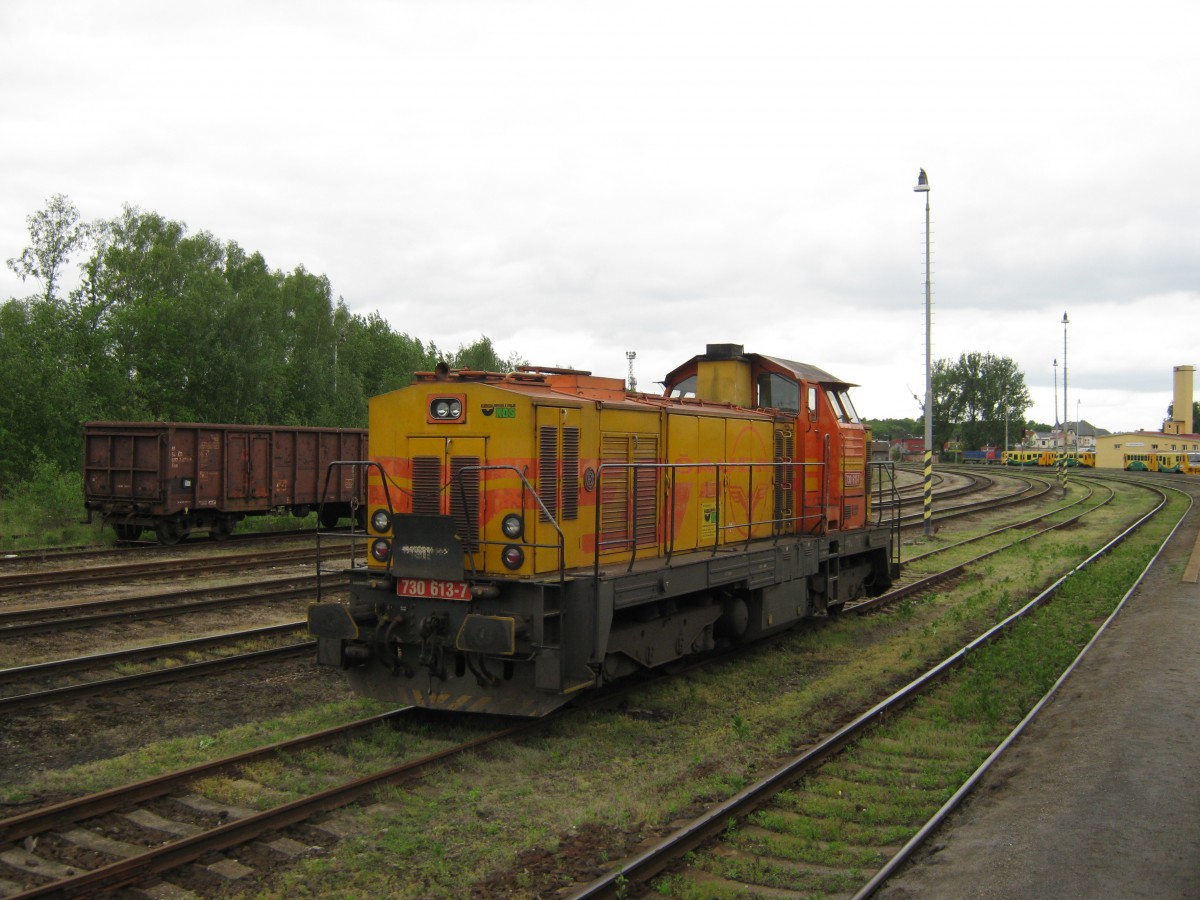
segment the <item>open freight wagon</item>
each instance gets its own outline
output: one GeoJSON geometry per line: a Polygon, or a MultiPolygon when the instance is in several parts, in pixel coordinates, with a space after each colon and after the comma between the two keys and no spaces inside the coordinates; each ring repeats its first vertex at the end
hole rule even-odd
{"type": "Polygon", "coordinates": [[[160,542],[173,544],[192,532],[207,532],[217,539],[228,536],[237,522],[246,516],[287,513],[302,517],[318,509],[323,527],[333,527],[342,519],[358,515],[364,490],[356,467],[334,467],[334,477],[326,479],[330,461],[366,459],[367,445],[365,429],[350,429],[180,423],[86,422],[84,438],[84,493],[89,522],[95,511],[125,540],[136,540],[145,529],[154,529],[160,542]]]}

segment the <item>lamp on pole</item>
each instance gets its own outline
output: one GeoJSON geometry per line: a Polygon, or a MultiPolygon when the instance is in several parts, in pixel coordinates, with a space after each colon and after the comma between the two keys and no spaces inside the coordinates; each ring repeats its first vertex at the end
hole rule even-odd
{"type": "Polygon", "coordinates": [[[932,467],[933,447],[932,424],[931,339],[931,291],[930,268],[930,206],[929,197],[930,187],[925,170],[921,168],[914,191],[924,193],[925,197],[925,398],[924,413],[925,423],[924,446],[924,482],[923,513],[924,533],[926,537],[932,537],[931,505],[932,491],[932,467]]]}

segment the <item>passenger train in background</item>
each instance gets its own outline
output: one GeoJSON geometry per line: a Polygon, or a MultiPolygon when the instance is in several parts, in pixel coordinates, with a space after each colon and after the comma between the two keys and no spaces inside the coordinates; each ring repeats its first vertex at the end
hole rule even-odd
{"type": "Polygon", "coordinates": [[[1062,463],[1069,467],[1083,467],[1094,468],[1096,459],[1094,451],[1017,450],[1004,451],[1002,461],[1003,465],[1024,467],[1033,466],[1054,467],[1062,463]]]}
{"type": "Polygon", "coordinates": [[[662,396],[628,391],[623,380],[567,369],[523,367],[506,374],[440,368],[370,402],[368,475],[368,562],[352,567],[349,602],[317,602],[308,612],[319,663],[345,670],[356,693],[432,709],[542,716],[594,687],[728,644],[754,641],[886,590],[900,571],[895,506],[891,463],[868,460],[869,432],[849,400],[850,384],[808,364],[743,351],[740,345],[717,344],[667,374],[662,396]]]}
{"type": "MultiPolygon", "coordinates": [[[[1200,452],[1162,452],[1126,454],[1122,457],[1123,469],[1129,471],[1146,471],[1200,475],[1200,452]]],[[[1067,467],[1077,467],[1094,468],[1097,464],[1095,451],[1071,451],[1067,452],[1047,450],[1005,451],[1002,464],[1009,466],[1030,466],[1053,467],[1064,461],[1067,467]]]]}
{"type": "Polygon", "coordinates": [[[1127,454],[1123,457],[1124,469],[1131,471],[1148,471],[1200,475],[1200,452],[1162,452],[1139,454],[1127,454]]]}

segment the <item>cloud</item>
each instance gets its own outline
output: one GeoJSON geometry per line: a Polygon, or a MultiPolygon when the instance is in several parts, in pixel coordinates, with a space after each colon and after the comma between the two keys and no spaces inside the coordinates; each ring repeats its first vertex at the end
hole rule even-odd
{"type": "MultiPolygon", "coordinates": [[[[853,383],[860,412],[871,417],[913,415],[924,381],[924,198],[911,190],[921,166],[931,177],[934,357],[983,349],[1018,361],[1035,397],[1034,417],[1054,421],[1054,358],[1061,355],[1061,314],[1070,309],[1071,371],[1085,417],[1103,427],[1160,421],[1169,398],[1171,365],[1195,363],[1194,329],[1185,328],[1197,292],[1200,127],[1190,105],[1200,90],[1200,8],[1188,3],[1092,4],[1087,12],[1024,0],[996,9],[947,2],[836,4],[672,2],[398,2],[208,4],[203,7],[13,0],[0,6],[0,78],[17,87],[4,109],[0,165],[0,259],[17,255],[26,242],[25,219],[55,193],[67,193],[87,218],[116,216],[125,201],[263,253],[271,267],[323,272],[353,311],[380,311],[395,328],[449,349],[488,334],[502,353],[624,376],[630,350],[643,387],[716,341],[814,363],[853,383]]],[[[0,273],[0,297],[31,292],[6,270],[0,273]]]]}

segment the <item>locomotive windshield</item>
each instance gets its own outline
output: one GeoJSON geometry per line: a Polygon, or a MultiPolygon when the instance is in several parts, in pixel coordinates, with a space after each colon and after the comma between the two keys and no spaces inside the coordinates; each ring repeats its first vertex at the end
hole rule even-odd
{"type": "Polygon", "coordinates": [[[834,407],[834,409],[840,421],[851,423],[860,423],[859,417],[850,400],[848,393],[843,390],[830,390],[828,394],[834,407]]]}

